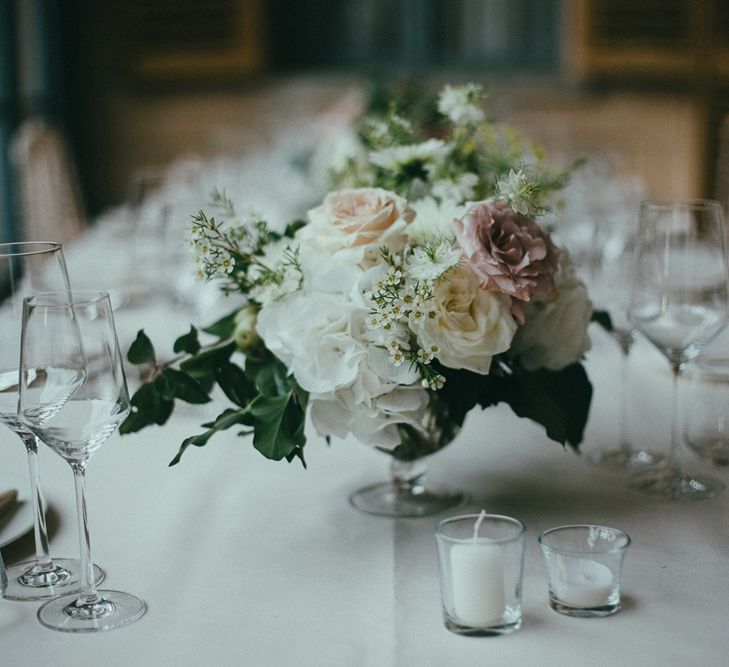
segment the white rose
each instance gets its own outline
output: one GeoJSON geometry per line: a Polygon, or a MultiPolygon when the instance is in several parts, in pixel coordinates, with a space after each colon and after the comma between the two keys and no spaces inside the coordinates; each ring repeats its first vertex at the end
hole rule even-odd
{"type": "Polygon", "coordinates": [[[510,300],[502,295],[483,290],[479,287],[478,280],[471,271],[464,267],[456,267],[434,286],[434,297],[436,314],[434,318],[425,318],[423,322],[415,327],[421,346],[427,350],[434,345],[438,347],[437,358],[443,365],[452,368],[465,369],[481,374],[488,374],[492,357],[509,349],[517,326],[510,312],[510,300]]]}
{"type": "Polygon", "coordinates": [[[428,403],[428,396],[426,391],[417,386],[401,386],[383,381],[372,371],[363,369],[351,386],[323,395],[310,396],[310,401],[312,421],[318,433],[323,436],[328,435],[344,438],[350,434],[367,445],[393,449],[401,443],[397,424],[408,424],[417,428],[424,417],[428,403]]]}
{"type": "Polygon", "coordinates": [[[542,368],[557,370],[579,360],[590,347],[590,342],[587,329],[592,313],[592,305],[589,299],[585,285],[576,277],[567,253],[563,251],[560,260],[560,267],[555,279],[558,294],[556,299],[548,303],[535,301],[526,304],[525,313],[526,322],[515,334],[512,351],[521,358],[522,363],[527,370],[542,368]]]}
{"type": "Polygon", "coordinates": [[[343,189],[328,194],[321,205],[309,211],[309,224],[299,231],[297,238],[328,254],[345,254],[345,258],[356,263],[361,261],[368,251],[377,253],[380,246],[385,245],[395,251],[400,250],[406,242],[405,229],[414,216],[405,199],[391,192],[378,188],[343,189]]]}

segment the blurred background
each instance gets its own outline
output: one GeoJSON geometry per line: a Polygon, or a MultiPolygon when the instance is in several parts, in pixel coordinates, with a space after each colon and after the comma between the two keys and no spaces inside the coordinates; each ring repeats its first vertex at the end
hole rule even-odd
{"type": "Polygon", "coordinates": [[[52,125],[73,176],[66,196],[89,218],[128,199],[131,174],[148,165],[165,166],[179,160],[251,152],[274,140],[281,128],[326,112],[355,90],[374,98],[379,87],[436,87],[444,81],[482,83],[489,91],[489,111],[556,154],[603,154],[640,179],[651,196],[709,196],[729,200],[729,28],[729,4],[724,0],[327,0],[126,0],[120,4],[85,0],[0,0],[0,236],[4,242],[22,236],[17,167],[33,120],[52,125]]]}

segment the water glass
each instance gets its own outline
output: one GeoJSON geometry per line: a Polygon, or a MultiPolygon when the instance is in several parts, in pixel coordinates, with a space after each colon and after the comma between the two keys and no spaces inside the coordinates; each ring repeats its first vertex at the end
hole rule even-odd
{"type": "Polygon", "coordinates": [[[443,520],[436,527],[435,532],[438,549],[441,596],[444,622],[447,629],[457,634],[487,636],[507,634],[519,629],[522,618],[522,584],[523,576],[525,525],[516,519],[505,516],[482,513],[458,516],[443,520]]]}
{"type": "Polygon", "coordinates": [[[539,538],[547,569],[550,607],[561,614],[578,617],[600,617],[613,614],[620,610],[620,582],[624,557],[631,540],[627,534],[618,529],[593,525],[573,525],[554,528],[544,531],[539,538]]]}

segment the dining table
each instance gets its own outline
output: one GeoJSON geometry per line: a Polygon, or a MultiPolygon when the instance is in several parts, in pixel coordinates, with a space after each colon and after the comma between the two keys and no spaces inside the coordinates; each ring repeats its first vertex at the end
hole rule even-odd
{"type": "MultiPolygon", "coordinates": [[[[107,575],[101,587],[129,592],[143,598],[149,609],[138,622],[112,631],[89,634],[58,633],[42,627],[35,616],[40,603],[0,600],[0,667],[225,665],[345,667],[436,667],[504,664],[510,666],[729,665],[729,491],[707,500],[679,502],[651,498],[629,488],[627,474],[589,463],[589,454],[619,443],[621,393],[630,391],[630,437],[643,448],[668,451],[672,377],[664,358],[640,338],[631,350],[631,386],[621,385],[619,346],[598,324],[591,324],[591,347],[583,360],[593,389],[590,415],[579,452],[550,440],[541,426],[513,414],[506,404],[471,412],[453,443],[429,458],[427,477],[467,492],[468,502],[435,515],[416,518],[390,518],[359,512],[347,499],[357,488],[387,479],[389,456],[352,439],[326,441],[307,423],[306,463],[267,460],[253,448],[252,438],[233,429],[219,433],[204,447],[190,447],[177,465],[169,465],[184,438],[196,433],[223,408],[224,399],[216,395],[209,405],[179,405],[167,424],[123,436],[116,433],[93,455],[88,468],[88,510],[93,558],[107,575]],[[444,518],[483,511],[515,517],[526,525],[522,627],[508,636],[476,637],[455,634],[444,627],[434,526],[444,518]],[[632,538],[622,571],[622,610],[604,618],[576,618],[558,614],[549,607],[546,569],[537,538],[546,529],[571,523],[617,527],[632,538]]],[[[208,324],[236,304],[186,282],[173,298],[167,290],[138,290],[127,210],[120,209],[101,220],[65,249],[72,285],[101,287],[111,292],[120,344],[125,354],[140,328],[155,342],[160,358],[171,352],[173,340],[191,327],[208,324]]],[[[72,471],[61,458],[43,446],[40,452],[41,482],[47,500],[52,554],[73,558],[79,553],[72,471]]],[[[0,447],[0,476],[18,480],[20,496],[27,498],[27,461],[20,439],[5,429],[0,447]]],[[[6,566],[31,558],[34,551],[31,527],[1,549],[6,566]]],[[[132,391],[141,381],[131,365],[126,372],[132,391]]],[[[711,474],[729,483],[728,468],[716,467],[711,474]]],[[[707,465],[684,451],[690,465],[707,465]]]]}
{"type": "MultiPolygon", "coordinates": [[[[435,516],[393,519],[361,513],[347,502],[351,491],[387,476],[387,456],[351,439],[326,441],[308,428],[307,464],[267,461],[252,446],[251,439],[229,431],[217,435],[205,448],[190,448],[177,466],[167,466],[184,438],[197,432],[221,405],[182,406],[164,427],[152,427],[131,435],[113,435],[90,462],[88,474],[89,517],[94,560],[107,572],[103,587],[131,592],[146,600],[148,613],[133,625],[92,636],[49,632],[36,621],[37,603],[0,600],[0,664],[5,665],[354,665],[607,665],[726,664],[729,647],[729,495],[689,503],[650,499],[628,488],[624,474],[589,464],[585,453],[614,443],[618,433],[619,349],[605,333],[595,326],[585,364],[595,392],[581,455],[548,439],[542,428],[500,406],[471,413],[455,441],[429,460],[428,476],[469,492],[468,503],[435,516]],[[454,634],[443,627],[434,528],[441,518],[483,510],[517,518],[526,525],[522,628],[508,636],[476,638],[454,634]],[[545,568],[536,537],[548,527],[578,523],[605,525],[623,529],[633,539],[624,563],[621,612],[606,618],[570,618],[549,609],[545,568]]],[[[636,434],[644,446],[665,447],[670,374],[648,344],[635,349],[636,434]]],[[[78,553],[72,474],[65,462],[44,447],[41,452],[41,477],[48,502],[53,554],[68,556],[78,553]]],[[[128,346],[137,328],[178,333],[185,320],[178,308],[153,300],[141,306],[119,308],[115,314],[122,347],[128,346]]],[[[27,478],[25,452],[8,430],[0,448],[0,472],[16,479],[27,478]]],[[[32,531],[1,550],[7,564],[33,556],[32,531]]]]}

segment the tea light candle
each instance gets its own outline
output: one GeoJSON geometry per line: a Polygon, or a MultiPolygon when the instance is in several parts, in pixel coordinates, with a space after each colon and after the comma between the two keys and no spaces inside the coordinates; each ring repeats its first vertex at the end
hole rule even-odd
{"type": "Polygon", "coordinates": [[[606,566],[593,560],[581,558],[565,559],[557,575],[553,580],[554,591],[561,602],[577,607],[589,608],[602,606],[608,604],[613,587],[613,578],[611,570],[606,566]]]}

